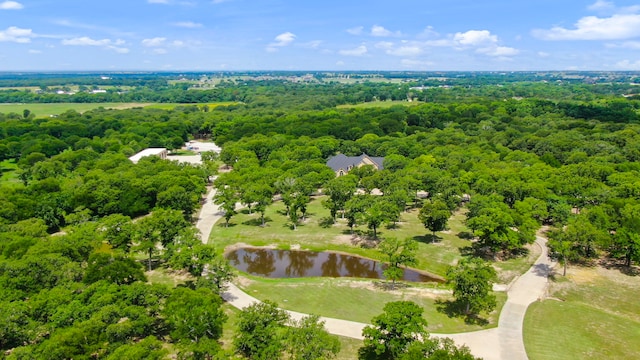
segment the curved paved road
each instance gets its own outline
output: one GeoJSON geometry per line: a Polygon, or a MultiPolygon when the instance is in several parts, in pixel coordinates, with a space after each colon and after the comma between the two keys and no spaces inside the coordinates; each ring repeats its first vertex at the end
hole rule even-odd
{"type": "MultiPolygon", "coordinates": [[[[488,360],[515,360],[528,359],[524,346],[522,328],[527,306],[545,295],[549,274],[555,265],[548,256],[545,237],[537,236],[536,243],[542,250],[539,257],[531,268],[514,282],[507,292],[508,298],[501,311],[497,328],[473,332],[454,334],[431,334],[440,337],[450,337],[459,345],[467,345],[473,354],[488,360]]],[[[208,193],[199,215],[196,227],[201,231],[203,243],[207,243],[213,226],[223,216],[223,212],[213,203],[212,199],[215,193],[215,189],[211,189],[208,193]]],[[[362,340],[362,330],[367,324],[338,319],[321,317],[329,333],[362,340]]],[[[229,289],[222,297],[233,306],[242,309],[250,305],[258,300],[245,293],[233,284],[229,284],[229,289]]],[[[298,312],[287,311],[295,320],[307,315],[298,312]]]]}

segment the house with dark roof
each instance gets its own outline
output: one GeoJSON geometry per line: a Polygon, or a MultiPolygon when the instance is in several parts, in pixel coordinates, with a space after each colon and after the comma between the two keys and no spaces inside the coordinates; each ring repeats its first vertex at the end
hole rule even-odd
{"type": "Polygon", "coordinates": [[[328,159],[327,166],[331,168],[336,174],[336,176],[342,176],[346,174],[355,167],[359,167],[367,165],[371,165],[377,170],[383,170],[383,165],[384,157],[375,157],[369,156],[363,153],[362,155],[350,157],[343,154],[339,154],[328,159]]]}

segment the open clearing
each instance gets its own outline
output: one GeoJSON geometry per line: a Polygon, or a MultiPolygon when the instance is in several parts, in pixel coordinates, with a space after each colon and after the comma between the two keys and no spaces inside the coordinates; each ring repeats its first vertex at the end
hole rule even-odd
{"type": "Polygon", "coordinates": [[[58,115],[70,110],[74,110],[80,113],[99,108],[120,110],[140,107],[153,108],[167,110],[171,110],[179,106],[196,106],[200,107],[207,106],[212,109],[218,106],[228,106],[238,104],[233,102],[222,102],[218,103],[183,104],[179,103],[90,103],[21,103],[17,104],[11,103],[4,103],[0,104],[0,113],[15,113],[22,115],[24,110],[27,109],[37,117],[48,117],[52,115],[58,115]]]}
{"type": "Polygon", "coordinates": [[[615,269],[575,267],[570,267],[566,278],[559,276],[550,284],[549,299],[531,304],[526,315],[524,325],[524,340],[529,358],[533,360],[554,359],[640,359],[640,303],[638,299],[638,290],[640,286],[640,277],[626,275],[615,269]]]}
{"type": "Polygon", "coordinates": [[[411,283],[399,284],[396,290],[387,290],[381,289],[382,281],[378,280],[319,278],[293,279],[265,279],[253,277],[239,279],[240,287],[249,294],[261,300],[272,300],[284,309],[370,324],[372,318],[382,313],[385,304],[394,301],[413,301],[422,307],[425,311],[424,316],[429,325],[429,331],[440,333],[454,333],[472,331],[496,327],[500,311],[506,299],[506,293],[496,293],[498,306],[486,319],[489,322],[483,325],[466,324],[463,317],[450,317],[443,311],[439,311],[441,301],[451,299],[444,286],[429,287],[424,285],[411,283]]]}

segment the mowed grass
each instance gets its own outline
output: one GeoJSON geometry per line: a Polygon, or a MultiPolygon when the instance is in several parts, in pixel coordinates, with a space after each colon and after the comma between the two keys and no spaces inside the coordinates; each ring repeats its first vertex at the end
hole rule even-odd
{"type": "Polygon", "coordinates": [[[337,108],[387,108],[398,105],[405,106],[415,106],[423,103],[419,101],[414,101],[410,102],[406,101],[395,101],[375,101],[356,104],[350,104],[338,105],[337,108]]]}
{"type": "Polygon", "coordinates": [[[14,158],[9,160],[5,160],[0,163],[0,183],[7,182],[19,182],[17,172],[18,166],[14,158]]]}
{"type": "Polygon", "coordinates": [[[107,109],[127,109],[137,107],[144,107],[150,105],[149,103],[45,103],[13,104],[4,103],[6,104],[0,104],[0,113],[16,113],[22,115],[24,110],[27,109],[37,117],[48,117],[51,115],[58,115],[70,110],[74,110],[80,113],[99,108],[101,107],[107,109]]]}
{"type": "Polygon", "coordinates": [[[638,299],[640,284],[640,278],[621,274],[616,270],[608,270],[600,268],[571,268],[567,278],[559,277],[557,282],[552,285],[550,295],[554,298],[532,304],[527,311],[524,324],[524,339],[529,358],[533,360],[554,359],[640,359],[640,303],[638,299]]]}
{"type": "Polygon", "coordinates": [[[318,278],[275,280],[257,278],[253,277],[251,280],[243,279],[241,286],[247,293],[261,300],[273,300],[281,307],[290,310],[365,323],[370,323],[372,318],[382,313],[384,305],[388,302],[397,301],[413,301],[424,309],[424,316],[428,322],[430,331],[437,333],[454,333],[478,330],[497,326],[499,312],[506,299],[506,293],[497,293],[499,307],[484,319],[488,322],[482,325],[472,324],[466,324],[464,317],[450,317],[442,311],[439,303],[452,298],[447,292],[417,284],[407,284],[398,287],[393,291],[380,289],[380,281],[348,279],[318,278]]]}
{"type": "Polygon", "coordinates": [[[74,110],[80,113],[100,108],[121,110],[139,107],[151,108],[167,110],[172,110],[179,106],[196,106],[200,107],[207,106],[212,109],[218,106],[228,106],[238,104],[234,102],[221,102],[219,103],[209,103],[191,104],[169,103],[156,104],[150,103],[40,103],[18,104],[8,103],[0,104],[0,113],[15,113],[22,115],[24,110],[27,109],[37,117],[48,117],[52,115],[59,115],[70,110],[74,110]]]}

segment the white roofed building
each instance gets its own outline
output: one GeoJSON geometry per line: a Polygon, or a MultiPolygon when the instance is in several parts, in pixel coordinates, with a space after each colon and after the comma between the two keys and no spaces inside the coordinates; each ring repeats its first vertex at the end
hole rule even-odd
{"type": "Polygon", "coordinates": [[[166,148],[148,148],[141,151],[130,157],[128,158],[134,163],[138,163],[139,160],[144,157],[151,156],[156,156],[161,158],[162,159],[167,159],[168,151],[166,148]]]}

